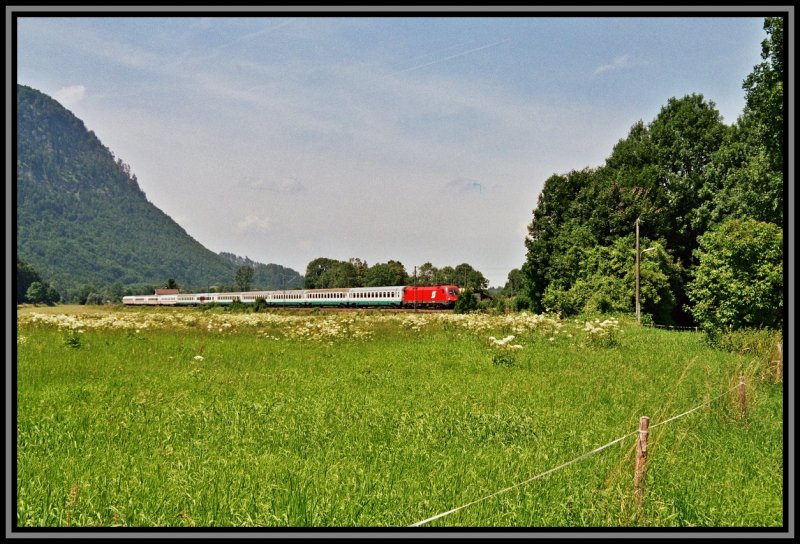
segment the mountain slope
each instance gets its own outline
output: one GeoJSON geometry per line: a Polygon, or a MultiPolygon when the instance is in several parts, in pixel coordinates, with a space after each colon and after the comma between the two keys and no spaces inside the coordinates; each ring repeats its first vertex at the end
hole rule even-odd
{"type": "MultiPolygon", "coordinates": [[[[99,286],[117,283],[127,286],[158,285],[173,277],[184,289],[203,289],[212,284],[233,284],[236,267],[231,261],[205,248],[169,217],[146,199],[128,165],[115,157],[80,120],[50,97],[29,87],[17,85],[17,252],[63,293],[86,284],[99,286]]],[[[261,288],[277,287],[262,284],[261,288]]]]}

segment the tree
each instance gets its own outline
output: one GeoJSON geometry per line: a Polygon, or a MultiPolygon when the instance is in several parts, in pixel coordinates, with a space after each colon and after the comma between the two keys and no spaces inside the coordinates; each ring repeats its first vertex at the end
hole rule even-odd
{"type": "Polygon", "coordinates": [[[708,224],[718,223],[730,215],[741,217],[748,216],[754,219],[777,224],[783,224],[784,136],[784,93],[783,88],[785,59],[783,25],[783,18],[766,18],[763,26],[770,36],[762,42],[762,57],[764,61],[755,67],[743,84],[746,94],[746,107],[721,150],[715,156],[709,175],[713,189],[713,202],[705,209],[708,224]]]}
{"type": "Polygon", "coordinates": [[[784,97],[783,84],[785,76],[785,44],[783,28],[783,17],[767,17],[764,22],[764,29],[769,36],[762,42],[762,56],[763,62],[754,67],[753,71],[742,84],[746,94],[746,104],[744,116],[753,127],[753,134],[766,148],[772,171],[783,172],[784,142],[784,97]]]}
{"type": "Polygon", "coordinates": [[[390,260],[386,263],[377,263],[369,268],[365,276],[365,286],[371,287],[407,285],[407,275],[403,266],[399,261],[390,260]]]}
{"type": "MultiPolygon", "coordinates": [[[[649,127],[659,172],[658,178],[659,190],[666,204],[660,208],[663,219],[663,230],[657,231],[656,236],[665,238],[668,245],[679,259],[684,267],[689,267],[697,236],[704,231],[698,229],[697,211],[710,196],[703,186],[708,179],[704,174],[712,160],[713,155],[723,143],[726,131],[720,115],[713,102],[706,102],[701,94],[692,94],[679,99],[671,98],[649,127]]],[[[646,216],[645,221],[654,219],[646,216]]]]}
{"type": "Polygon", "coordinates": [[[454,270],[454,274],[456,279],[456,284],[474,291],[483,290],[487,288],[489,283],[488,279],[484,277],[482,273],[476,270],[470,265],[467,263],[463,263],[456,266],[454,270]]]}
{"type": "Polygon", "coordinates": [[[571,216],[574,222],[579,219],[571,215],[571,209],[581,189],[589,184],[593,172],[586,170],[581,172],[573,171],[566,175],[554,175],[546,180],[533,213],[533,219],[528,228],[528,235],[525,241],[527,252],[526,260],[522,268],[528,285],[531,308],[538,313],[543,310],[542,300],[545,290],[553,277],[554,272],[551,266],[558,238],[564,235],[564,225],[571,216]]]}
{"type": "Polygon", "coordinates": [[[416,277],[416,285],[421,286],[430,286],[435,284],[435,280],[438,270],[429,262],[427,262],[418,267],[416,277]]]}
{"type": "Polygon", "coordinates": [[[84,285],[79,286],[75,295],[75,301],[82,305],[85,305],[90,294],[96,291],[95,287],[87,284],[82,284],[84,285]]]}
{"type": "MultiPolygon", "coordinates": [[[[582,260],[571,282],[554,280],[547,286],[543,298],[545,308],[566,316],[586,312],[630,312],[634,309],[635,297],[635,249],[633,234],[616,240],[609,246],[598,246],[585,249],[582,253],[582,260]]],[[[676,300],[673,291],[681,268],[666,251],[661,243],[651,242],[644,238],[641,243],[655,249],[642,256],[640,278],[642,307],[645,312],[654,315],[662,322],[669,321],[676,300]]]]}
{"type": "Polygon", "coordinates": [[[434,279],[434,285],[459,285],[456,276],[455,269],[450,266],[444,266],[436,271],[434,279]]]}
{"type": "Polygon", "coordinates": [[[60,301],[61,297],[58,291],[52,285],[48,285],[46,289],[45,301],[47,305],[52,305],[57,303],[60,301]]]}
{"type": "Polygon", "coordinates": [[[307,267],[304,279],[304,287],[307,289],[314,289],[323,288],[322,281],[323,277],[328,270],[339,262],[335,260],[321,257],[313,260],[307,265],[307,267]]]}
{"type": "Polygon", "coordinates": [[[507,281],[503,289],[503,294],[507,296],[512,297],[525,293],[527,288],[525,277],[522,271],[518,268],[514,268],[509,273],[507,277],[507,281]]]}
{"type": "Polygon", "coordinates": [[[41,276],[39,274],[33,267],[18,256],[17,257],[17,304],[21,304],[25,302],[27,298],[27,292],[30,286],[35,282],[42,282],[41,276]]]}
{"type": "Polygon", "coordinates": [[[782,323],[783,297],[783,234],[780,226],[750,219],[734,219],[725,221],[700,237],[697,253],[699,263],[687,288],[687,293],[693,304],[691,312],[713,341],[723,331],[749,327],[761,327],[778,328],[782,323]]]}
{"type": "Polygon", "coordinates": [[[362,261],[361,259],[357,258],[350,258],[348,262],[352,265],[355,271],[355,283],[351,287],[360,287],[365,285],[365,280],[369,267],[366,261],[362,261]]]}
{"type": "Polygon", "coordinates": [[[43,303],[45,299],[46,295],[46,290],[41,281],[33,281],[29,286],[26,292],[26,298],[30,303],[36,304],[43,303]]]}
{"type": "Polygon", "coordinates": [[[52,305],[60,301],[60,295],[56,289],[47,282],[35,281],[31,283],[26,292],[26,297],[29,302],[36,304],[43,304],[52,305]]]}
{"type": "Polygon", "coordinates": [[[164,284],[164,288],[169,289],[179,289],[179,287],[177,283],[174,278],[169,278],[167,282],[164,284]]]}
{"type": "Polygon", "coordinates": [[[237,268],[235,279],[235,283],[240,291],[248,291],[250,287],[253,278],[254,270],[251,266],[241,266],[237,268]]]}
{"type": "Polygon", "coordinates": [[[344,288],[355,287],[358,283],[358,271],[353,263],[348,261],[334,261],[331,265],[322,275],[319,279],[317,288],[344,288]]]}

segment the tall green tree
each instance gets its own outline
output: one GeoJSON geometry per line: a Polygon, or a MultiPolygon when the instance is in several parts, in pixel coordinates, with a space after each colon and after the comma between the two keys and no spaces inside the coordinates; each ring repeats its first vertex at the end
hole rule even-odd
{"type": "Polygon", "coordinates": [[[355,271],[355,281],[353,287],[360,287],[365,285],[366,277],[369,267],[366,261],[364,261],[359,258],[351,258],[348,262],[352,265],[355,271]]]}
{"type": "Polygon", "coordinates": [[[712,157],[723,143],[726,130],[721,117],[713,102],[708,102],[699,94],[693,94],[680,99],[671,98],[650,126],[650,131],[659,172],[658,183],[665,202],[659,213],[663,214],[664,230],[653,234],[667,240],[668,245],[687,269],[691,263],[692,252],[697,246],[697,236],[702,233],[702,225],[698,229],[696,212],[709,197],[704,190],[705,172],[711,162],[712,157]]]}
{"type": "Polygon", "coordinates": [[[458,265],[454,268],[454,272],[456,280],[456,284],[464,288],[471,289],[474,291],[485,290],[488,286],[489,282],[487,278],[484,277],[482,273],[476,270],[466,262],[458,265]]]}
{"type": "Polygon", "coordinates": [[[434,285],[437,272],[438,272],[437,268],[430,262],[425,262],[417,268],[416,277],[416,285],[421,286],[427,286],[434,285]]]}
{"type": "Polygon", "coordinates": [[[746,94],[746,104],[743,114],[731,131],[723,147],[716,155],[708,177],[713,199],[711,204],[705,206],[706,224],[719,223],[728,216],[747,217],[782,225],[784,219],[783,215],[784,157],[786,153],[784,134],[785,115],[784,106],[785,56],[785,41],[782,18],[767,18],[763,24],[769,36],[762,43],[762,63],[756,65],[743,84],[746,94]]]}
{"type": "Polygon", "coordinates": [[[304,281],[304,287],[307,289],[323,288],[323,276],[334,266],[339,262],[329,258],[320,257],[311,261],[307,266],[304,281]]]}
{"type": "Polygon", "coordinates": [[[248,291],[252,282],[254,271],[253,267],[247,266],[241,266],[236,270],[235,282],[237,286],[240,291],[248,291]]]}
{"type": "MultiPolygon", "coordinates": [[[[573,247],[571,233],[565,230],[567,223],[580,224],[580,216],[576,217],[572,213],[577,213],[586,218],[588,211],[574,210],[573,207],[582,189],[591,184],[595,174],[593,170],[587,169],[582,171],[573,171],[565,175],[554,175],[547,179],[539,196],[525,242],[527,250],[526,260],[521,269],[526,278],[531,306],[534,311],[539,312],[544,311],[543,295],[550,282],[555,280],[568,281],[561,273],[566,272],[571,276],[574,272],[568,263],[559,262],[566,246],[573,247]]],[[[585,240],[581,245],[590,245],[593,240],[585,240]]]]}
{"type": "Polygon", "coordinates": [[[746,95],[746,104],[744,116],[751,126],[752,136],[764,145],[769,161],[771,171],[782,172],[785,154],[784,125],[785,114],[784,105],[785,53],[784,19],[780,17],[767,17],[764,22],[764,29],[767,33],[767,37],[762,43],[762,51],[761,56],[763,60],[745,80],[743,85],[746,95]]]}
{"type": "Polygon", "coordinates": [[[358,276],[359,272],[354,263],[347,261],[337,261],[320,277],[319,284],[319,288],[346,288],[355,287],[359,282],[358,276]]]}
{"type": "Polygon", "coordinates": [[[507,277],[507,281],[503,289],[503,294],[507,296],[516,296],[520,294],[526,294],[527,288],[526,279],[522,271],[518,268],[514,268],[509,273],[507,277]]]}
{"type": "Polygon", "coordinates": [[[404,285],[408,284],[408,277],[404,267],[399,261],[390,260],[386,263],[377,263],[370,267],[365,277],[365,286],[373,287],[382,286],[391,286],[404,285]]]}

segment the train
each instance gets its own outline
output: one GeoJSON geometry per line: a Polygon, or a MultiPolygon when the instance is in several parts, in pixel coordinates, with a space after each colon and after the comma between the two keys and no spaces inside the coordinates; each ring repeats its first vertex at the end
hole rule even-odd
{"type": "Polygon", "coordinates": [[[266,291],[223,292],[219,293],[186,293],[174,292],[143,295],[123,296],[122,303],[126,305],[194,306],[213,303],[227,305],[237,302],[251,305],[261,298],[267,306],[282,307],[402,308],[416,308],[445,309],[454,307],[461,290],[457,285],[436,285],[434,286],[397,286],[266,291]]]}

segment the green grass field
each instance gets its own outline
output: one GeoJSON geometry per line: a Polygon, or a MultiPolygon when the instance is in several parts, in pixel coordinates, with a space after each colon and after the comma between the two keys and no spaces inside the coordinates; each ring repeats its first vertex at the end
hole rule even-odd
{"type": "Polygon", "coordinates": [[[634,436],[550,474],[430,522],[426,527],[775,527],[783,525],[783,391],[761,356],[732,354],[708,348],[701,334],[643,328],[629,322],[566,321],[523,313],[505,316],[360,312],[332,313],[243,313],[156,308],[100,310],[58,307],[21,309],[18,316],[17,361],[17,526],[404,527],[511,487],[638,429],[639,416],[650,416],[652,426],[700,405],[697,411],[651,430],[644,505],[638,512],[633,503],[634,436]],[[748,406],[744,419],[739,413],[735,388],[741,374],[746,377],[748,406]]]}

